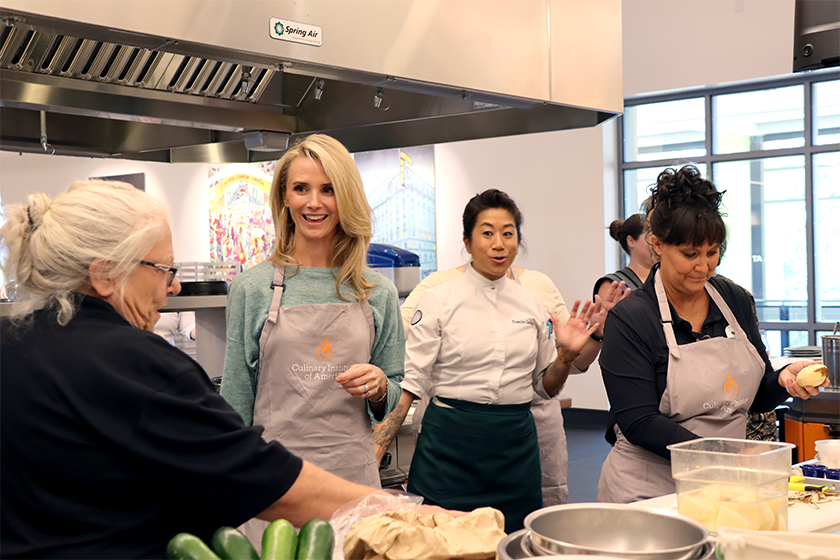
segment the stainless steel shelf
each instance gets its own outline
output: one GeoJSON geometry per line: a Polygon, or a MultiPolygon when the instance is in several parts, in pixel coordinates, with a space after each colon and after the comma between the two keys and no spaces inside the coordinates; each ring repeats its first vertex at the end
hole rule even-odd
{"type": "Polygon", "coordinates": [[[161,311],[183,311],[213,308],[224,308],[226,305],[227,295],[209,295],[207,296],[173,296],[167,297],[167,306],[161,311]]]}

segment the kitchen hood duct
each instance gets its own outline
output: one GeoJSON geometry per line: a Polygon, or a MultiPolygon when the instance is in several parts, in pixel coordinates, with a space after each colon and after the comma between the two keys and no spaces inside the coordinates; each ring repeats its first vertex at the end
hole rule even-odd
{"type": "Polygon", "coordinates": [[[285,0],[132,0],[0,0],[0,150],[43,152],[37,124],[41,110],[49,114],[51,145],[57,154],[167,161],[257,161],[275,158],[300,136],[320,131],[338,138],[352,152],[596,126],[623,110],[621,71],[621,0],[285,0]]]}
{"type": "Polygon", "coordinates": [[[243,138],[246,149],[250,151],[266,151],[270,152],[285,151],[289,146],[290,134],[275,133],[271,132],[260,131],[258,132],[249,132],[244,134],[243,138]]]}

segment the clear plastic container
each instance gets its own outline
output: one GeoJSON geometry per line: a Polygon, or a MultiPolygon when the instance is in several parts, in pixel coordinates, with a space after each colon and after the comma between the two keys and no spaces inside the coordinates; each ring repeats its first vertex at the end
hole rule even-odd
{"type": "Polygon", "coordinates": [[[723,526],[754,530],[787,531],[787,508],[788,478],[791,472],[791,450],[794,444],[723,438],[703,438],[668,446],[671,452],[672,474],[675,480],[679,513],[702,523],[713,531],[723,526]]]}
{"type": "Polygon", "coordinates": [[[829,469],[836,469],[840,468],[840,439],[827,439],[825,440],[819,440],[815,442],[815,449],[817,452],[817,457],[818,461],[829,469]]]}

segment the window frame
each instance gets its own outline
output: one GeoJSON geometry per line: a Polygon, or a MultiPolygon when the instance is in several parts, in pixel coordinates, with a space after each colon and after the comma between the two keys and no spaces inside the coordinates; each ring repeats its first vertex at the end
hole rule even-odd
{"type": "MultiPolygon", "coordinates": [[[[812,95],[814,83],[840,80],[840,71],[832,68],[785,76],[716,86],[702,87],[628,97],[624,100],[624,108],[656,103],[703,97],[704,101],[705,121],[705,155],[684,159],[663,159],[631,162],[625,161],[625,131],[623,115],[617,119],[617,135],[619,165],[618,182],[618,208],[621,217],[627,216],[625,172],[640,169],[673,167],[688,163],[705,164],[708,176],[714,182],[715,164],[727,162],[751,160],[762,160],[775,157],[803,155],[805,160],[805,218],[807,277],[807,320],[803,322],[759,322],[760,329],[782,331],[783,346],[786,339],[784,331],[808,331],[808,345],[819,345],[817,331],[833,331],[834,324],[816,321],[817,305],[816,289],[815,214],[813,158],[818,154],[840,151],[840,143],[815,145],[813,135],[815,117],[812,95]],[[800,84],[804,85],[804,143],[803,147],[763,150],[756,150],[726,154],[713,154],[714,119],[712,100],[715,96],[772,89],[800,84]]],[[[627,257],[622,251],[621,258],[622,266],[626,266],[627,257]]]]}

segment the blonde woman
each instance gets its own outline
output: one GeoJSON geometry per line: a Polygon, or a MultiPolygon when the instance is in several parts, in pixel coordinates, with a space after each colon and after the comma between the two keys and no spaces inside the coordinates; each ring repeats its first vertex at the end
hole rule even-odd
{"type": "Polygon", "coordinates": [[[404,336],[395,286],[383,276],[366,268],[366,256],[371,234],[371,210],[366,199],[360,175],[348,151],[337,141],[325,135],[311,135],[288,150],[278,163],[271,189],[271,207],[278,241],[270,259],[237,276],[230,288],[227,309],[227,344],[221,392],[248,424],[263,425],[266,440],[280,440],[290,451],[347,480],[374,487],[380,486],[370,423],[382,421],[398,402],[404,369],[404,336]]]}

